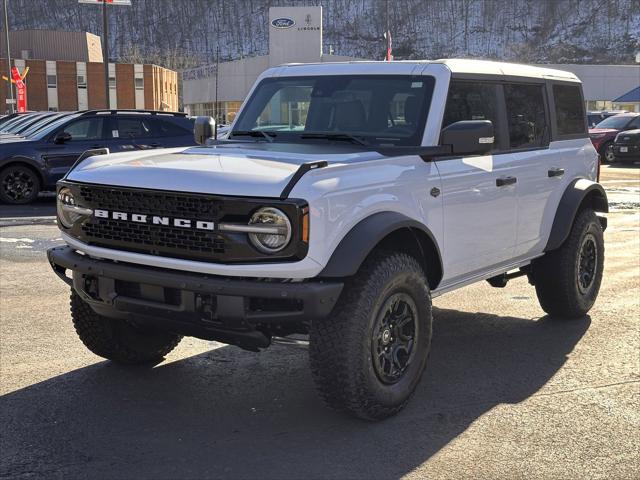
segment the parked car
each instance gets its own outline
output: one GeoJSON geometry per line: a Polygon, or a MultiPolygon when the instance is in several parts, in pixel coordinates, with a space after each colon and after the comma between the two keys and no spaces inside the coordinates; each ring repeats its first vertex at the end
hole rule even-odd
{"type": "Polygon", "coordinates": [[[613,149],[613,142],[617,134],[622,131],[630,130],[640,128],[640,113],[625,113],[615,115],[605,119],[594,128],[589,128],[589,136],[595,148],[598,152],[603,162],[607,163],[611,163],[615,161],[615,155],[613,149]]]}
{"type": "Polygon", "coordinates": [[[587,119],[589,128],[594,128],[599,123],[605,119],[618,114],[623,113],[627,113],[626,110],[614,110],[610,111],[591,111],[587,112],[587,119]]]}
{"type": "Polygon", "coordinates": [[[597,179],[598,155],[589,140],[580,81],[573,73],[513,64],[468,60],[299,64],[268,69],[260,76],[238,114],[227,138],[210,142],[215,127],[209,117],[197,118],[194,137],[205,147],[93,156],[77,164],[57,186],[58,225],[66,245],[48,250],[49,263],[71,290],[71,318],[81,341],[95,354],[123,364],[156,364],[187,335],[232,344],[251,351],[267,348],[275,336],[308,335],[311,371],[321,396],[329,406],[369,420],[387,418],[403,408],[416,388],[429,359],[433,319],[431,298],[486,279],[493,287],[504,287],[513,278],[525,275],[534,286],[542,309],[557,321],[584,317],[596,301],[603,273],[605,217],[595,212],[607,212],[607,196],[597,179]],[[291,114],[293,106],[304,105],[304,112],[291,114]]]}
{"type": "Polygon", "coordinates": [[[21,122],[11,125],[5,128],[0,127],[0,137],[21,136],[25,136],[22,134],[35,125],[44,125],[66,114],[65,112],[41,112],[43,113],[34,114],[24,118],[21,122]]]}
{"type": "Polygon", "coordinates": [[[33,201],[41,190],[53,189],[57,180],[62,177],[85,150],[107,147],[112,152],[143,150],[157,148],[195,145],[192,127],[193,123],[182,113],[129,110],[94,110],[62,116],[25,137],[16,136],[2,138],[0,142],[0,201],[7,203],[27,203],[33,201]]]}
{"type": "Polygon", "coordinates": [[[617,134],[613,144],[613,149],[616,161],[625,162],[629,162],[640,161],[640,129],[633,130],[628,130],[617,134]]]}

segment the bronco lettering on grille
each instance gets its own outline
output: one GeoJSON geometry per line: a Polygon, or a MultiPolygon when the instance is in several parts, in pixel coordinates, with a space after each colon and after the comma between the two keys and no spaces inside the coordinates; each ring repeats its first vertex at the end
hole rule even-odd
{"type": "Polygon", "coordinates": [[[203,220],[195,220],[142,214],[102,210],[100,209],[94,209],[94,217],[101,218],[157,225],[172,226],[182,228],[194,228],[200,230],[215,230],[215,222],[203,220]]]}

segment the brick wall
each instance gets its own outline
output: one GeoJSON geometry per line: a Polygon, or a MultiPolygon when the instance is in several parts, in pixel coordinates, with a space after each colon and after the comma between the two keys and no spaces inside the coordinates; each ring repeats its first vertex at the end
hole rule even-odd
{"type": "Polygon", "coordinates": [[[29,72],[25,80],[27,88],[27,108],[30,110],[37,110],[48,111],[46,74],[46,62],[43,60],[26,60],[26,66],[29,67],[29,72]]]}
{"type": "MultiPolygon", "coordinates": [[[[9,95],[8,90],[8,83],[0,78],[0,113],[6,113],[11,107],[5,102],[9,95]]],[[[6,59],[0,59],[0,76],[3,75],[8,76],[8,68],[6,59]]]]}
{"type": "Polygon", "coordinates": [[[104,68],[103,63],[90,62],[86,64],[87,66],[87,85],[88,105],[89,109],[100,109],[107,108],[105,93],[104,72],[104,68]]]}
{"type": "Polygon", "coordinates": [[[155,89],[154,82],[153,83],[154,77],[153,66],[145,64],[143,67],[144,87],[144,96],[145,102],[144,109],[156,110],[154,90],[155,89]]]}
{"type": "Polygon", "coordinates": [[[58,61],[57,66],[58,105],[59,111],[69,111],[78,109],[77,81],[76,66],[76,62],[58,61]]]}
{"type": "Polygon", "coordinates": [[[127,109],[135,109],[135,99],[134,76],[134,64],[116,64],[116,75],[117,97],[118,108],[127,109]]]}

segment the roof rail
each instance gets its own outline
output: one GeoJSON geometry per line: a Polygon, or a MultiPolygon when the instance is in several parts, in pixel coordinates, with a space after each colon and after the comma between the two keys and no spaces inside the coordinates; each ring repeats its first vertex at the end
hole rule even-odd
{"type": "Polygon", "coordinates": [[[81,112],[81,116],[98,113],[107,113],[111,114],[126,113],[137,113],[142,114],[161,115],[182,116],[186,116],[187,114],[183,112],[157,111],[159,110],[130,109],[96,109],[92,110],[86,110],[81,112]]]}

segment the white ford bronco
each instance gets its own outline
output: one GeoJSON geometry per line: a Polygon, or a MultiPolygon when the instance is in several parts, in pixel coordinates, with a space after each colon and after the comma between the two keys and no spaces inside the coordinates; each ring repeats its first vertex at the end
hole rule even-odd
{"type": "Polygon", "coordinates": [[[127,364],[159,363],[185,335],[213,340],[255,351],[268,347],[274,339],[308,334],[311,370],[320,393],[328,405],[366,419],[381,419],[400,411],[414,391],[427,362],[432,332],[431,298],[482,280],[503,288],[510,279],[525,274],[536,290],[541,306],[550,316],[567,319],[584,316],[595,302],[603,273],[606,194],[597,182],[599,161],[588,135],[580,80],[570,73],[521,65],[465,60],[286,65],[267,70],[259,77],[225,139],[211,139],[212,120],[199,116],[194,133],[202,146],[90,156],[77,163],[57,186],[58,222],[67,245],[47,251],[53,270],[71,286],[71,316],[80,339],[96,355],[127,364]]]}

